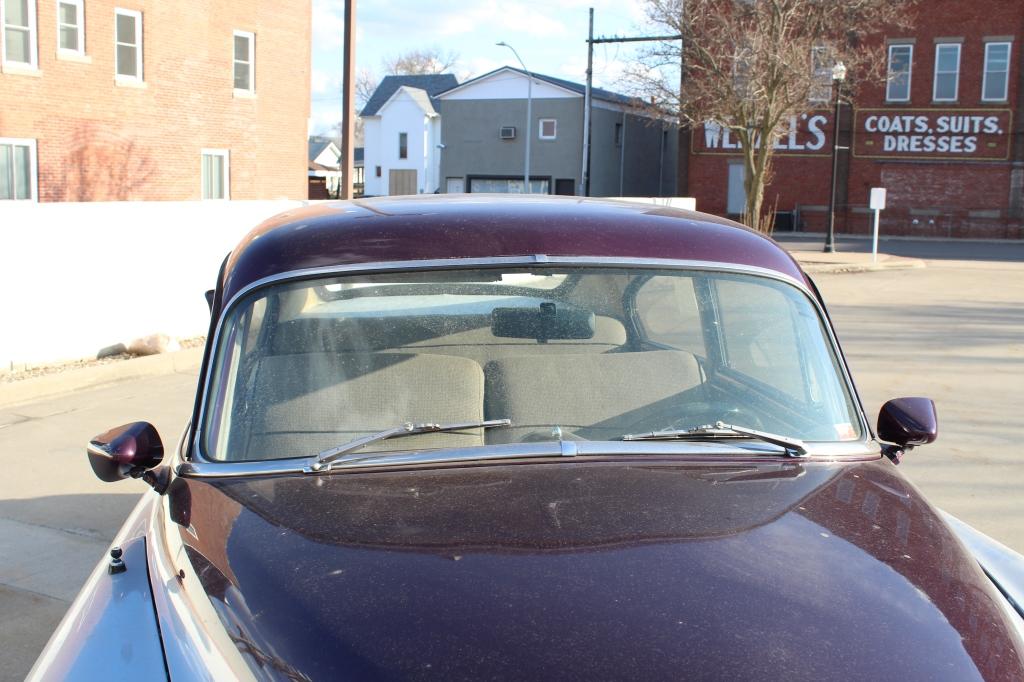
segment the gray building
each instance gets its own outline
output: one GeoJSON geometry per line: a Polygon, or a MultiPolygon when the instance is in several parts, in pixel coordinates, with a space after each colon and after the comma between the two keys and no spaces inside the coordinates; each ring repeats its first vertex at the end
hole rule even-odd
{"type": "MultiPolygon", "coordinates": [[[[523,192],[528,84],[528,73],[519,69],[504,67],[450,89],[437,96],[442,121],[441,192],[523,192]]],[[[594,87],[592,94],[590,196],[671,196],[675,194],[678,145],[676,128],[637,107],[637,100],[594,87]]],[[[584,114],[584,85],[535,73],[532,82],[532,102],[530,179],[531,193],[579,195],[583,164],[584,114]]]]}

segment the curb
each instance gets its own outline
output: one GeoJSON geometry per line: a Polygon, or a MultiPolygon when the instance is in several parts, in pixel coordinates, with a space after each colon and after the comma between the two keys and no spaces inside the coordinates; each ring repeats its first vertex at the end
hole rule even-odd
{"type": "Polygon", "coordinates": [[[193,373],[201,366],[204,348],[198,347],[173,352],[136,358],[113,363],[82,368],[34,378],[0,384],[0,408],[26,403],[75,391],[93,388],[126,380],[165,375],[173,373],[193,373]]]}

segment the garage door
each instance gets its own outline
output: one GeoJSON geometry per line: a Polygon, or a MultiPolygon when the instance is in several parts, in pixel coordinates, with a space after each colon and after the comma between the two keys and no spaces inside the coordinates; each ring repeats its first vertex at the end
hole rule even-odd
{"type": "Polygon", "coordinates": [[[417,194],[417,171],[414,169],[393,169],[389,171],[389,176],[388,195],[412,195],[417,194]]]}

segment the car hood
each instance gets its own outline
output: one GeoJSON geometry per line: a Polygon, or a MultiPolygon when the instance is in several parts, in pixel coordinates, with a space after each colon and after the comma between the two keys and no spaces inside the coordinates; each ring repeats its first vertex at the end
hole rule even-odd
{"type": "Polygon", "coordinates": [[[931,507],[886,461],[855,463],[688,464],[633,459],[625,462],[530,463],[235,479],[176,479],[170,492],[170,508],[191,561],[221,618],[259,675],[290,679],[371,678],[777,678],[1024,679],[1022,646],[992,585],[931,507]]]}

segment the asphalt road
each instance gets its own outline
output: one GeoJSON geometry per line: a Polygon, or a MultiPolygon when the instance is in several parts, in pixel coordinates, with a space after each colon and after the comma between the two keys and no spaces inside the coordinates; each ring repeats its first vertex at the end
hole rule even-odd
{"type": "MultiPolygon", "coordinates": [[[[871,417],[889,397],[920,395],[935,398],[940,414],[940,438],[935,444],[910,452],[901,467],[931,501],[1020,552],[1024,552],[1024,310],[1024,244],[902,241],[883,242],[885,252],[928,259],[925,269],[817,276],[853,371],[863,402],[871,417]]],[[[133,480],[107,485],[96,480],[87,464],[83,445],[91,436],[122,423],[141,419],[153,422],[171,448],[190,410],[196,377],[182,373],[125,382],[0,411],[0,569],[0,680],[21,680],[145,486],[133,480]]],[[[816,240],[782,238],[789,248],[812,248],[816,240]]],[[[864,249],[865,240],[841,240],[840,249],[864,249]]]]}

